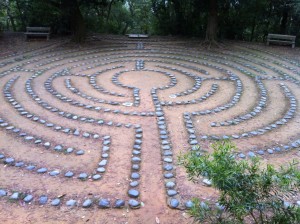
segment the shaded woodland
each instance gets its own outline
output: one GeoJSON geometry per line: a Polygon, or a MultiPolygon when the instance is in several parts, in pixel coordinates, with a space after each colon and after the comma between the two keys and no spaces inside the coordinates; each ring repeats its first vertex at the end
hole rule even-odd
{"type": "Polygon", "coordinates": [[[300,36],[300,0],[42,0],[0,0],[0,30],[19,31],[24,31],[27,26],[50,26],[53,34],[64,35],[73,34],[75,41],[82,41],[86,34],[94,32],[101,33],[119,34],[134,33],[144,33],[154,35],[176,35],[202,38],[210,41],[226,39],[253,41],[265,41],[267,34],[272,33],[295,35],[300,36]]]}

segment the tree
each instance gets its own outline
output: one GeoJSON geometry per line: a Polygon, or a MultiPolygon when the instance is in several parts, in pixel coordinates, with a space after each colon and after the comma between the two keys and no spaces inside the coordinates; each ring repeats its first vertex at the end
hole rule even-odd
{"type": "Polygon", "coordinates": [[[300,207],[291,204],[286,200],[292,200],[293,196],[300,190],[300,172],[295,161],[286,167],[281,167],[278,171],[272,165],[268,165],[263,170],[262,165],[256,157],[249,161],[244,160],[240,161],[235,158],[234,154],[235,146],[228,140],[223,142],[219,142],[213,145],[214,152],[210,155],[199,156],[198,152],[192,152],[180,157],[180,162],[186,169],[190,179],[193,180],[198,179],[200,175],[209,178],[212,182],[212,186],[219,190],[219,197],[217,201],[217,207],[204,203],[200,203],[198,199],[194,200],[194,205],[190,212],[196,221],[214,223],[255,223],[259,224],[270,223],[286,223],[293,224],[300,223],[300,207]]]}

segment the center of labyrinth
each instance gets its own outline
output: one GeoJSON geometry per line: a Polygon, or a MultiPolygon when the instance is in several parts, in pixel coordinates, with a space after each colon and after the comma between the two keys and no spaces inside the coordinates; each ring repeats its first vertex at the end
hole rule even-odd
{"type": "MultiPolygon", "coordinates": [[[[258,156],[271,163],[284,164],[299,156],[300,136],[299,129],[300,63],[258,47],[242,45],[231,45],[228,49],[212,52],[181,47],[180,43],[161,43],[149,40],[135,44],[118,39],[107,42],[107,48],[102,45],[76,49],[70,48],[68,44],[52,45],[28,51],[20,62],[14,54],[0,59],[0,87],[2,91],[0,98],[0,152],[1,170],[0,197],[35,205],[78,207],[120,208],[126,206],[139,209],[142,205],[166,204],[172,208],[184,209],[192,206],[191,198],[196,197],[211,201],[217,196],[217,192],[210,188],[210,181],[201,177],[197,183],[189,182],[184,169],[176,164],[180,153],[195,149],[200,156],[204,153],[211,153],[210,144],[217,140],[230,139],[239,147],[234,157],[239,160],[258,156]]],[[[299,198],[295,197],[294,204],[299,198]]]]}

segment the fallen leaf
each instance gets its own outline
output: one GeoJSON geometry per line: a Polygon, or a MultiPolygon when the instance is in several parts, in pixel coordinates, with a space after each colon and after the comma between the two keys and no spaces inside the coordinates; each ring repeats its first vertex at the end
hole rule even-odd
{"type": "Polygon", "coordinates": [[[160,221],[158,217],[156,217],[156,223],[159,224],[160,224],[160,221]]]}

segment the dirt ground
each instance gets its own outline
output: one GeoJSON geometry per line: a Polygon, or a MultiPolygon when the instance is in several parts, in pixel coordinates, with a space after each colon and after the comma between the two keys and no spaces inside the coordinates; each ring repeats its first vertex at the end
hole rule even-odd
{"type": "MultiPolygon", "coordinates": [[[[218,68],[233,72],[241,81],[243,90],[238,103],[228,109],[221,112],[192,118],[196,137],[202,149],[209,153],[213,140],[203,140],[201,136],[239,135],[262,128],[282,119],[291,106],[279,84],[284,83],[296,99],[296,108],[293,117],[287,123],[261,135],[233,140],[241,153],[255,152],[289,144],[300,139],[299,125],[300,121],[299,109],[300,87],[294,82],[283,80],[262,80],[267,92],[266,106],[254,117],[237,125],[215,127],[211,127],[212,122],[223,122],[251,112],[261,98],[255,79],[242,71],[247,71],[266,77],[281,77],[279,70],[296,80],[300,80],[300,50],[285,46],[254,44],[246,42],[223,42],[224,48],[209,50],[202,49],[199,41],[195,40],[161,37],[152,37],[148,39],[129,39],[119,36],[92,36],[83,46],[70,43],[68,39],[53,38],[48,41],[41,39],[25,42],[22,35],[9,33],[0,38],[0,118],[27,133],[56,145],[61,144],[66,148],[71,147],[84,150],[84,155],[58,153],[36,144],[28,142],[5,128],[0,127],[0,154],[28,164],[60,171],[61,175],[52,178],[48,173],[40,174],[0,162],[0,189],[5,189],[10,195],[15,191],[34,195],[34,200],[28,204],[21,200],[13,201],[6,197],[0,198],[0,211],[1,223],[103,223],[130,224],[160,223],[172,224],[193,222],[186,210],[171,209],[167,203],[170,198],[166,193],[164,173],[164,165],[156,116],[126,115],[121,112],[155,113],[155,107],[151,93],[154,87],[158,88],[168,86],[172,81],[169,74],[176,78],[176,85],[157,91],[159,100],[169,102],[188,101],[199,98],[209,92],[213,84],[218,84],[218,90],[203,102],[163,106],[168,134],[173,153],[172,157],[175,177],[177,197],[182,203],[194,197],[213,203],[218,195],[213,188],[205,186],[200,178],[199,183],[190,183],[184,169],[177,165],[178,156],[190,149],[188,133],[183,118],[183,113],[210,110],[230,102],[236,91],[235,82],[228,80],[217,80],[228,76],[218,68]],[[82,208],[81,203],[88,198],[109,198],[112,202],[116,199],[130,199],[127,193],[129,188],[131,169],[132,150],[135,139],[135,128],[122,126],[117,128],[116,123],[140,125],[143,131],[140,168],[139,201],[143,203],[140,209],[122,208],[99,209],[95,203],[89,208],[82,208]],[[17,108],[11,104],[3,92],[9,80],[19,76],[10,88],[13,97],[25,110],[54,125],[99,135],[99,138],[77,136],[57,131],[25,116],[21,116],[17,108]],[[111,136],[108,164],[101,180],[97,181],[88,180],[80,181],[77,177],[67,178],[62,175],[67,172],[94,174],[101,157],[101,152],[104,136],[111,136]],[[99,125],[61,116],[38,103],[39,99],[60,110],[81,117],[103,119],[106,123],[112,121],[113,125],[99,125]],[[96,107],[105,108],[98,111],[72,105],[72,102],[63,101],[46,89],[45,85],[52,76],[68,68],[69,75],[54,77],[50,84],[56,92],[75,101],[96,107]],[[56,207],[49,204],[39,206],[37,196],[47,194],[50,200],[59,197],[63,200],[61,205],[56,207]],[[139,106],[124,106],[123,103],[136,101],[131,88],[124,88],[116,83],[114,77],[121,84],[139,89],[139,106]],[[96,84],[111,93],[100,91],[92,87],[89,76],[106,69],[96,76],[96,84]],[[195,79],[187,74],[194,74],[204,79],[200,87],[188,93],[194,87],[195,79]],[[64,204],[70,199],[78,200],[79,206],[69,208],[64,204]],[[71,79],[72,87],[78,89],[81,94],[75,93],[65,83],[67,78],[71,79]],[[30,79],[31,87],[37,96],[35,100],[27,93],[30,79]],[[143,61],[144,67],[139,70],[137,66],[138,60],[143,61]],[[106,101],[116,101],[118,105],[110,104],[106,101]],[[103,104],[91,99],[104,100],[103,104]],[[174,94],[187,92],[174,98],[174,94]],[[32,78],[39,71],[42,75],[32,78]],[[200,69],[206,70],[207,74],[201,73],[200,69]],[[123,94],[122,98],[113,93],[123,94]],[[257,73],[262,70],[264,74],[257,73]]],[[[300,157],[299,148],[271,154],[266,153],[261,157],[264,163],[284,165],[300,157]]],[[[293,203],[300,199],[296,196],[293,203]]]]}

